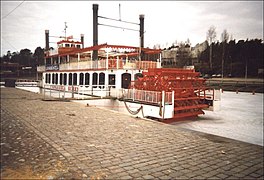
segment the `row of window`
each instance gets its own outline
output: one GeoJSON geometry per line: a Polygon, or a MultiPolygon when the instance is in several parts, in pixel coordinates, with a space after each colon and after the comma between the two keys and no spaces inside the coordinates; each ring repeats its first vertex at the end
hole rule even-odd
{"type": "MultiPolygon", "coordinates": [[[[47,84],[66,85],[82,85],[89,86],[90,84],[90,73],[79,73],[79,79],[77,73],[46,73],[45,76],[45,83],[47,84]]],[[[105,73],[92,73],[92,86],[96,88],[98,84],[100,88],[104,88],[105,82],[105,73]]],[[[121,88],[125,88],[125,89],[129,88],[129,87],[131,80],[131,74],[127,73],[123,73],[121,76],[121,88]]],[[[110,85],[115,88],[116,82],[116,75],[114,74],[109,74],[108,77],[109,81],[108,85],[110,85]]],[[[144,76],[140,73],[136,73],[134,78],[135,80],[139,77],[140,77],[144,76]]]]}
{"type": "Polygon", "coordinates": [[[72,47],[81,48],[81,45],[78,44],[74,45],[76,44],[71,44],[65,43],[67,44],[60,44],[59,47],[72,47]]]}
{"type": "MultiPolygon", "coordinates": [[[[70,74],[64,73],[46,73],[45,78],[45,83],[49,84],[66,85],[84,85],[89,86],[90,84],[90,74],[88,73],[80,73],[79,76],[79,82],[77,76],[79,75],[76,73],[68,73],[70,74]]],[[[105,85],[105,74],[103,73],[99,73],[99,85],[105,85]]],[[[92,85],[98,85],[98,73],[93,73],[92,76],[92,85]]],[[[115,83],[114,81],[114,83],[113,86],[115,83]]]]}

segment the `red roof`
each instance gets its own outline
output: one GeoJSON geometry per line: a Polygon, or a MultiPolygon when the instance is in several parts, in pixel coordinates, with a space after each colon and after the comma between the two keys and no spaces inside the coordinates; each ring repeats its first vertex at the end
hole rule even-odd
{"type": "Polygon", "coordinates": [[[75,41],[71,40],[73,41],[67,40],[60,40],[62,41],[57,42],[57,44],[68,43],[82,44],[82,43],[78,41],[75,41]]]}
{"type": "MultiPolygon", "coordinates": [[[[96,46],[92,46],[80,49],[77,48],[71,51],[64,53],[57,54],[47,57],[55,57],[59,55],[61,56],[68,55],[72,55],[78,53],[82,53],[88,51],[98,50],[102,48],[117,48],[130,49],[134,49],[135,51],[128,54],[126,55],[136,55],[139,51],[140,48],[138,47],[131,46],[119,45],[108,45],[106,42],[105,44],[101,44],[96,46]]],[[[155,49],[145,48],[141,48],[141,52],[142,51],[147,54],[156,54],[161,52],[161,49],[155,49]]],[[[63,40],[59,42],[70,42],[72,41],[63,40]]]]}

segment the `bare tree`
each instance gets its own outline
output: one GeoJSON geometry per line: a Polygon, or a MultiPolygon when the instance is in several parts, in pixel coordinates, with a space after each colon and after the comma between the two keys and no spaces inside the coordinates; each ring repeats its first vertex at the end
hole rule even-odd
{"type": "Polygon", "coordinates": [[[229,35],[226,29],[224,29],[221,35],[221,38],[222,42],[227,42],[229,39],[229,35]]]}
{"type": "Polygon", "coordinates": [[[226,29],[224,29],[221,35],[221,38],[223,46],[222,59],[222,79],[224,75],[224,64],[225,50],[225,45],[229,39],[229,35],[226,29]]]}
{"type": "Polygon", "coordinates": [[[207,32],[207,40],[209,44],[210,48],[210,54],[209,58],[210,56],[209,64],[211,71],[212,69],[212,44],[216,39],[216,28],[215,26],[211,26],[207,32]]]}

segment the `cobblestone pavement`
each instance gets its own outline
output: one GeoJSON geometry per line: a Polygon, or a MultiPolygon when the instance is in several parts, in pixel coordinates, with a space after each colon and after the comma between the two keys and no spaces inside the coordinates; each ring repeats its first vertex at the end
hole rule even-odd
{"type": "Polygon", "coordinates": [[[83,105],[79,103],[58,101],[43,101],[41,95],[13,88],[1,88],[1,176],[3,180],[10,173],[10,169],[16,171],[23,170],[24,167],[28,167],[33,176],[41,176],[45,178],[78,179],[226,179],[263,179],[263,147],[225,138],[178,128],[174,126],[157,122],[133,118],[123,114],[83,105]]]}

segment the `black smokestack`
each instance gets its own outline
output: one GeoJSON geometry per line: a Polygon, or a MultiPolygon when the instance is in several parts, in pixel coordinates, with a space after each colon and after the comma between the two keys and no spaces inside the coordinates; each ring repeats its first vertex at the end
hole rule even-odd
{"type": "MultiPolygon", "coordinates": [[[[93,46],[97,46],[98,44],[98,4],[93,4],[93,46]]],[[[93,53],[93,60],[98,60],[98,50],[94,50],[93,53]]]]}
{"type": "Polygon", "coordinates": [[[81,38],[82,48],[84,48],[84,34],[81,34],[81,38]]]}
{"type": "Polygon", "coordinates": [[[49,49],[49,30],[45,30],[45,50],[48,51],[49,49]]]}
{"type": "Polygon", "coordinates": [[[140,26],[140,47],[143,48],[144,46],[144,16],[142,13],[140,16],[139,14],[140,26]]]}

